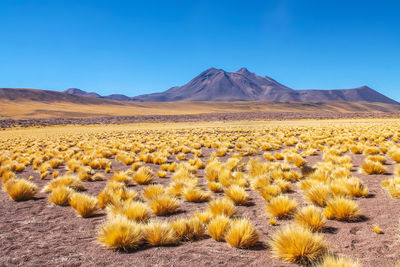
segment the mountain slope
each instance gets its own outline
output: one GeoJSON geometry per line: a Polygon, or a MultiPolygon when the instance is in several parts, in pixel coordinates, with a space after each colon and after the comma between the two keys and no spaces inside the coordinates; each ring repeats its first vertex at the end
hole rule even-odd
{"type": "Polygon", "coordinates": [[[94,92],[87,92],[77,88],[70,88],[66,90],[65,89],[64,93],[75,95],[84,96],[88,97],[101,98],[101,95],[98,94],[94,92]]]}
{"type": "Polygon", "coordinates": [[[290,101],[313,102],[323,102],[336,101],[355,102],[359,101],[374,102],[393,104],[400,104],[395,101],[366,86],[353,89],[323,90],[294,90],[279,83],[271,78],[259,76],[243,68],[235,72],[228,72],[218,69],[210,68],[199,75],[183,86],[174,87],[161,93],[148,94],[130,98],[132,101],[155,102],[182,101],[290,101]]]}

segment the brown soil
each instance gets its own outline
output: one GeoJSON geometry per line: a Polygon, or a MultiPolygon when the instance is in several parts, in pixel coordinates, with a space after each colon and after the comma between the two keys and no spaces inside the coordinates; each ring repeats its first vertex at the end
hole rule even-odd
{"type": "Polygon", "coordinates": [[[61,125],[67,125],[71,124],[76,125],[101,124],[118,124],[127,123],[150,122],[187,122],[210,121],[243,121],[266,120],[292,120],[311,119],[316,120],[321,119],[372,118],[395,118],[400,117],[400,112],[320,112],[235,112],[193,114],[179,115],[148,115],[126,116],[112,116],[87,118],[68,118],[68,116],[72,116],[72,112],[61,117],[62,113],[57,113],[59,118],[39,119],[24,119],[18,120],[8,119],[0,120],[0,128],[38,126],[61,125]]]}
{"type": "MultiPolygon", "coordinates": [[[[227,243],[217,242],[210,238],[168,247],[150,247],[128,253],[107,250],[96,242],[97,227],[106,219],[103,211],[98,212],[97,216],[85,219],[78,217],[70,207],[53,206],[48,203],[45,194],[40,193],[35,200],[20,202],[11,201],[3,191],[0,195],[0,266],[291,266],[272,258],[268,246],[268,241],[280,225],[289,223],[290,221],[278,221],[278,226],[270,226],[264,211],[265,201],[253,191],[248,191],[251,197],[252,205],[238,207],[237,216],[247,216],[260,232],[260,243],[252,249],[242,249],[230,248],[227,243]]],[[[324,234],[331,252],[345,255],[359,260],[366,266],[391,266],[400,259],[399,221],[400,200],[391,198],[380,186],[380,181],[389,177],[385,175],[364,175],[357,172],[365,156],[352,154],[354,169],[353,174],[362,179],[372,195],[368,198],[357,199],[365,219],[354,223],[331,221],[326,222],[328,227],[324,234]],[[378,224],[384,231],[383,235],[374,234],[372,224],[378,224]]],[[[178,213],[164,219],[169,220],[174,217],[190,215],[194,210],[202,210],[208,204],[198,204],[183,202],[178,213]]],[[[49,180],[39,180],[39,173],[29,168],[18,176],[23,177],[34,176],[33,181],[41,187],[49,180]]],[[[88,193],[95,195],[103,189],[105,181],[100,182],[87,182],[88,193]]],[[[293,185],[294,192],[288,195],[296,200],[303,206],[306,205],[297,187],[293,185]]],[[[307,157],[309,166],[322,159],[320,155],[307,157]]],[[[129,168],[113,160],[113,171],[129,168]]],[[[156,178],[156,182],[163,184],[169,183],[170,172],[167,178],[156,178]]],[[[204,171],[200,170],[197,174],[204,185],[204,171]]],[[[386,166],[392,173],[394,165],[390,160],[386,166]]],[[[212,152],[208,149],[204,149],[204,154],[207,158],[212,152]]],[[[142,186],[132,186],[132,188],[140,192],[142,186]]],[[[160,168],[156,165],[149,165],[156,171],[160,168]]],[[[61,167],[60,174],[64,173],[65,169],[61,167]]]]}

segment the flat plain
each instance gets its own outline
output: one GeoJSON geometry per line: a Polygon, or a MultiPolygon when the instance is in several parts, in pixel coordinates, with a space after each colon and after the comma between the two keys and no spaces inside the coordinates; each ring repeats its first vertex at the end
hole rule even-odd
{"type": "Polygon", "coordinates": [[[11,128],[0,131],[0,171],[3,189],[0,193],[0,245],[0,265],[49,266],[53,265],[74,266],[116,265],[123,266],[210,266],[288,266],[305,265],[338,266],[340,260],[350,266],[395,266],[400,260],[399,223],[400,197],[400,122],[396,119],[343,119],[339,120],[321,120],[224,122],[146,123],[107,125],[29,127],[21,129],[11,128]],[[303,243],[290,238],[286,240],[285,247],[279,246],[286,233],[292,229],[302,233],[303,243]],[[143,208],[140,218],[129,212],[130,205],[136,205],[135,211],[143,208]],[[215,228],[219,219],[228,223],[216,235],[215,228]],[[223,203],[219,210],[213,209],[218,201],[223,203]]]}

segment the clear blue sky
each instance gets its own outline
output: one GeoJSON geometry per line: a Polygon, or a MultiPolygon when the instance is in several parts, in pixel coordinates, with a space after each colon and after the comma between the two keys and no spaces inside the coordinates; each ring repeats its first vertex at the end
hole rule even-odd
{"type": "Polygon", "coordinates": [[[182,85],[210,66],[233,72],[243,66],[260,75],[267,75],[294,89],[326,89],[349,88],[367,85],[399,101],[400,97],[400,1],[337,0],[247,1],[171,1],[65,0],[0,0],[0,87],[17,87],[61,90],[74,87],[103,94],[120,93],[131,96],[165,90],[176,85],[182,85]]]}

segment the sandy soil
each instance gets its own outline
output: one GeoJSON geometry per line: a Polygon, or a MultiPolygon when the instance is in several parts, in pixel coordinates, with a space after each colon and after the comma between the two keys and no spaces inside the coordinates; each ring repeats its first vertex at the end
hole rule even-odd
{"type": "Polygon", "coordinates": [[[133,123],[150,122],[191,122],[230,121],[243,121],[266,120],[292,120],[311,119],[316,120],[321,119],[343,119],[350,118],[354,119],[363,118],[396,118],[400,117],[400,112],[330,112],[318,111],[318,113],[301,111],[302,112],[234,112],[212,113],[191,114],[177,115],[147,115],[125,116],[108,116],[102,117],[97,116],[81,118],[77,118],[66,116],[55,116],[58,118],[22,119],[6,119],[0,120],[0,128],[21,127],[59,125],[68,125],[111,124],[133,123]]]}
{"type": "MultiPolygon", "coordinates": [[[[248,191],[251,197],[252,205],[238,207],[237,216],[248,216],[260,233],[260,243],[252,249],[239,249],[231,248],[225,243],[217,242],[210,238],[192,242],[183,243],[177,246],[145,248],[129,253],[115,252],[104,248],[96,242],[97,228],[105,218],[104,212],[100,211],[97,216],[85,219],[77,217],[74,211],[69,207],[52,206],[47,202],[46,194],[38,194],[37,199],[24,202],[12,202],[4,192],[0,192],[0,266],[292,266],[272,258],[268,246],[268,241],[279,226],[291,221],[278,221],[278,226],[270,226],[264,211],[265,201],[253,191],[248,191]]],[[[364,175],[357,172],[365,156],[359,155],[352,155],[354,167],[353,175],[362,179],[372,195],[368,198],[357,199],[364,217],[361,221],[352,223],[329,221],[324,235],[332,252],[359,259],[366,266],[391,266],[400,259],[400,244],[398,234],[400,200],[392,199],[379,185],[380,181],[389,177],[385,175],[364,175]],[[383,235],[374,234],[372,224],[377,224],[385,231],[383,235]]],[[[199,204],[183,202],[178,214],[163,219],[167,220],[180,216],[187,216],[196,210],[201,210],[208,204],[199,204]]],[[[29,168],[18,176],[25,177],[34,175],[34,182],[41,187],[48,181],[40,180],[37,172],[29,168]]],[[[94,195],[103,189],[105,182],[87,182],[88,193],[94,195]]],[[[296,199],[302,206],[307,205],[294,184],[294,192],[290,193],[290,197],[296,199]]],[[[127,166],[113,160],[113,171],[127,169],[127,166]]],[[[322,160],[320,155],[307,157],[309,165],[322,160]]],[[[165,179],[156,178],[156,183],[167,184],[171,173],[165,179]]],[[[204,186],[203,169],[197,173],[204,186]]],[[[387,167],[391,173],[394,167],[393,162],[389,161],[387,167]]],[[[212,152],[208,149],[203,149],[206,158],[212,152]]],[[[139,192],[143,186],[132,186],[139,192]]],[[[154,170],[158,170],[158,165],[150,165],[154,170]]],[[[60,172],[66,172],[62,166],[60,172]]]]}

